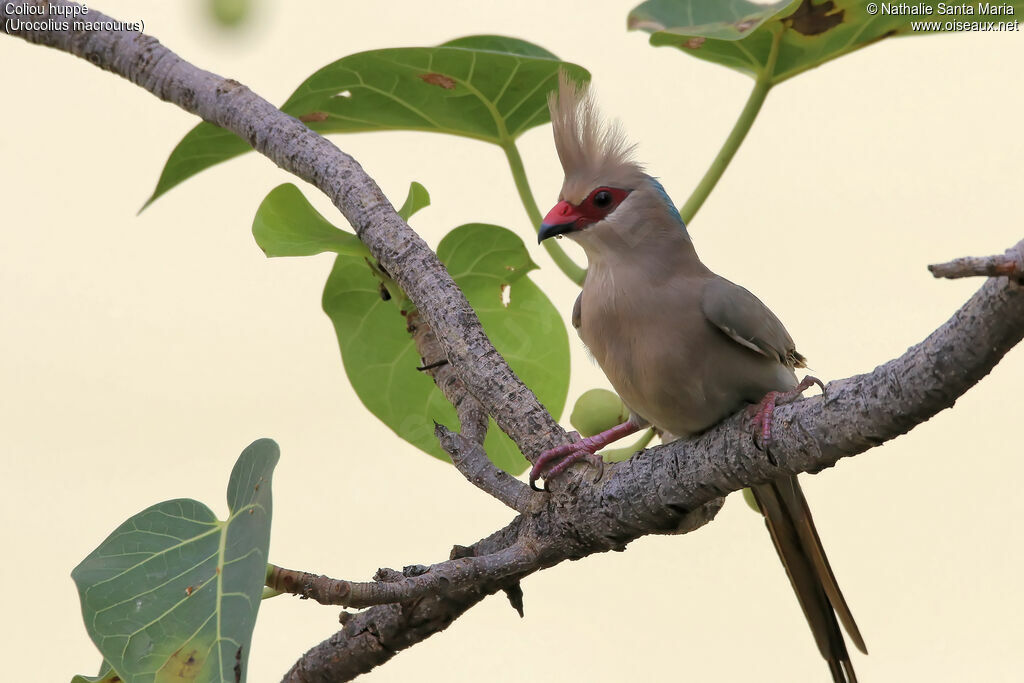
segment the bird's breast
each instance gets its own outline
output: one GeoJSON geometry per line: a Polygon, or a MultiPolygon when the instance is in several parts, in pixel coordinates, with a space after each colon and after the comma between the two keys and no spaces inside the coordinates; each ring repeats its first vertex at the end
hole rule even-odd
{"type": "Polygon", "coordinates": [[[733,342],[707,321],[700,307],[701,279],[678,278],[662,283],[650,282],[634,283],[592,269],[588,274],[582,297],[579,335],[629,409],[659,427],[680,436],[702,432],[749,402],[758,400],[768,391],[785,387],[785,380],[780,384],[777,369],[763,357],[733,342]]]}

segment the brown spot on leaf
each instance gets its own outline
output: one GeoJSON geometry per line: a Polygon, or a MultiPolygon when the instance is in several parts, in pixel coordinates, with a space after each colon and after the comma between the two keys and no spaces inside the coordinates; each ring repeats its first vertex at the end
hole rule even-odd
{"type": "Polygon", "coordinates": [[[706,42],[706,38],[698,36],[689,39],[682,45],[685,47],[691,49],[698,49],[706,42]]]}
{"type": "Polygon", "coordinates": [[[812,0],[804,0],[793,14],[782,20],[786,25],[801,34],[809,36],[822,34],[843,22],[845,10],[835,11],[835,4],[832,0],[828,0],[818,5],[814,5],[812,0]]]}
{"type": "Polygon", "coordinates": [[[172,678],[190,681],[195,681],[205,661],[198,649],[193,649],[186,652],[179,649],[167,661],[165,668],[172,678]]]}
{"type": "Polygon", "coordinates": [[[329,114],[319,111],[313,111],[298,117],[300,121],[307,123],[314,122],[321,122],[327,120],[329,114]]]}
{"type": "Polygon", "coordinates": [[[186,596],[191,596],[194,591],[194,587],[192,586],[188,586],[185,590],[186,596]]]}
{"type": "Polygon", "coordinates": [[[424,82],[449,90],[454,90],[456,86],[455,80],[448,76],[438,73],[427,73],[419,76],[424,82]]]}

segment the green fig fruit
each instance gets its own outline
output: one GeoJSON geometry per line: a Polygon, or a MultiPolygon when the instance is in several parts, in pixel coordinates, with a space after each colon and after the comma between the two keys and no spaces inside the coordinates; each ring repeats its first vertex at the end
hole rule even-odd
{"type": "Polygon", "coordinates": [[[584,437],[588,437],[622,423],[628,419],[630,413],[618,396],[614,393],[605,389],[591,389],[580,396],[575,405],[570,416],[570,421],[574,428],[584,437]]]}
{"type": "Polygon", "coordinates": [[[742,491],[742,496],[745,502],[749,505],[751,509],[759,514],[763,513],[762,512],[750,488],[744,488],[742,491]]]}

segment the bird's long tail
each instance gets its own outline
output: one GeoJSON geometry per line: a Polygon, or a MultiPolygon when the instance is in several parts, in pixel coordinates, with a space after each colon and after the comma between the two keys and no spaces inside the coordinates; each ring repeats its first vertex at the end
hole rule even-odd
{"type": "Polygon", "coordinates": [[[820,653],[828,663],[835,683],[857,683],[840,625],[840,621],[856,647],[866,655],[867,651],[862,637],[833,574],[816,529],[806,500],[796,477],[790,476],[773,482],[752,487],[753,494],[765,518],[766,525],[811,629],[820,653]]]}

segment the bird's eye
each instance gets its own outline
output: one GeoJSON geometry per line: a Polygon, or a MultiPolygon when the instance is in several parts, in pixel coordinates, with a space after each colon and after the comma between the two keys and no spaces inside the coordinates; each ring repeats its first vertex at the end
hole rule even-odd
{"type": "Polygon", "coordinates": [[[611,205],[613,198],[610,192],[605,190],[603,190],[596,193],[593,198],[594,205],[599,208],[606,208],[611,205]]]}

